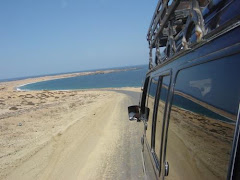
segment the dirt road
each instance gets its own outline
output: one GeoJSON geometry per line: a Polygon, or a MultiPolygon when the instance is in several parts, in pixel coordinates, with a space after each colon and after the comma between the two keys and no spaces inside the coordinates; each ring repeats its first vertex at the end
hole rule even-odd
{"type": "Polygon", "coordinates": [[[103,102],[101,106],[97,106],[87,115],[82,118],[63,132],[60,133],[56,136],[45,146],[21,165],[14,170],[6,179],[52,179],[62,180],[89,179],[142,179],[142,166],[140,138],[141,134],[141,123],[133,122],[128,121],[127,110],[128,105],[136,104],[127,94],[117,93],[113,98],[103,102]]]}

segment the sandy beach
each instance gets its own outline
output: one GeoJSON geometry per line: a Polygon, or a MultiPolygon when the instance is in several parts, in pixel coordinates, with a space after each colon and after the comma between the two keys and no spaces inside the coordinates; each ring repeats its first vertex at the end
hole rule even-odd
{"type": "MultiPolygon", "coordinates": [[[[116,179],[123,179],[128,176],[132,179],[140,178],[141,174],[130,175],[125,172],[118,172],[122,165],[118,158],[124,159],[123,154],[127,150],[122,148],[127,145],[124,139],[127,137],[135,142],[135,144],[128,145],[129,151],[140,145],[139,136],[141,132],[138,131],[140,124],[128,121],[127,112],[127,107],[131,102],[127,95],[112,91],[102,90],[57,91],[16,91],[16,87],[24,84],[46,80],[75,76],[80,74],[67,74],[69,75],[50,76],[0,83],[0,170],[0,179],[115,179],[114,177],[120,177],[116,179]],[[115,165],[111,165],[114,161],[115,165]]],[[[136,161],[128,160],[130,166],[141,170],[136,161]]],[[[139,160],[141,165],[140,152],[140,147],[138,152],[128,152],[129,156],[135,157],[139,153],[139,160]]],[[[125,90],[131,91],[140,92],[140,88],[125,88],[125,90]]]]}

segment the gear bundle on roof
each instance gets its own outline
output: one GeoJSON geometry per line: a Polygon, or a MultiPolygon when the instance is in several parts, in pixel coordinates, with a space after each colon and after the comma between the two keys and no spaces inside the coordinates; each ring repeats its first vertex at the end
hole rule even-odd
{"type": "Polygon", "coordinates": [[[200,42],[207,33],[207,30],[205,29],[204,20],[202,12],[204,8],[208,6],[211,2],[207,0],[159,0],[158,4],[155,11],[148,31],[147,38],[149,45],[150,52],[149,53],[149,69],[152,69],[154,67],[152,58],[153,54],[153,49],[155,49],[155,64],[157,65],[162,63],[170,58],[180,51],[189,49],[193,43],[194,44],[200,42]]]}

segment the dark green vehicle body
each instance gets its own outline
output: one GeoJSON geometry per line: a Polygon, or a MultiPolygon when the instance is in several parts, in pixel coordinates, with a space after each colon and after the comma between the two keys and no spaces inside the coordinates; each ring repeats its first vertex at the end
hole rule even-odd
{"type": "MultiPolygon", "coordinates": [[[[222,1],[214,1],[216,6],[212,9],[203,8],[202,12],[205,23],[205,28],[212,28],[210,32],[204,35],[201,41],[190,45],[188,49],[180,50],[160,64],[156,63],[155,67],[150,68],[146,77],[139,106],[132,106],[128,111],[135,113],[137,119],[143,123],[143,136],[141,137],[143,161],[143,170],[147,179],[169,179],[196,180],[209,179],[213,180],[226,179],[240,179],[239,150],[239,132],[240,72],[240,1],[222,1]],[[139,108],[139,111],[134,109],[139,108]]],[[[189,39],[194,39],[195,34],[193,32],[189,39]]]]}

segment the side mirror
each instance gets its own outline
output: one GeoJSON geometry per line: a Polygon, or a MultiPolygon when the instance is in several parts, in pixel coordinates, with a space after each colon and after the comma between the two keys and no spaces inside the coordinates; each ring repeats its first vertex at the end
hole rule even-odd
{"type": "Polygon", "coordinates": [[[136,105],[134,106],[129,106],[128,109],[129,120],[132,120],[130,121],[135,120],[140,121],[140,112],[139,111],[140,107],[136,105]]]}

